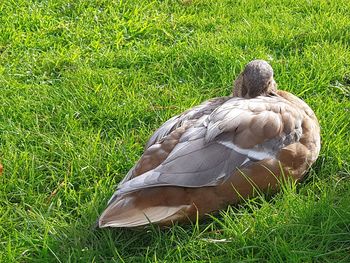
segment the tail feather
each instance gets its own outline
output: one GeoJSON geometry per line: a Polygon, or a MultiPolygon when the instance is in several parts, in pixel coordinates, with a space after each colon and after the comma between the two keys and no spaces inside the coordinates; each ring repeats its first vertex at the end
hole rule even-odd
{"type": "Polygon", "coordinates": [[[188,208],[188,205],[174,206],[153,206],[142,209],[135,207],[134,203],[124,199],[121,199],[112,202],[103,213],[99,219],[99,228],[110,227],[134,227],[139,226],[146,225],[150,223],[159,223],[163,221],[172,221],[171,219],[172,217],[177,218],[182,215],[181,211],[188,208]]]}

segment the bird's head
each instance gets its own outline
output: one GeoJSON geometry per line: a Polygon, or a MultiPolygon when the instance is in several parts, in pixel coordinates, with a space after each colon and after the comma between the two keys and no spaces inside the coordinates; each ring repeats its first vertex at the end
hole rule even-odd
{"type": "Polygon", "coordinates": [[[244,69],[237,78],[234,82],[233,96],[237,97],[252,98],[262,95],[274,95],[277,89],[277,85],[273,77],[273,70],[271,66],[267,62],[263,60],[253,60],[246,65],[244,69]]]}

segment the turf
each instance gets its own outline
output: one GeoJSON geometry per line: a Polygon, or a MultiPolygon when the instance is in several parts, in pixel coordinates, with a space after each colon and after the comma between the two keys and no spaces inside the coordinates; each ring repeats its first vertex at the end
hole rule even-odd
{"type": "Polygon", "coordinates": [[[0,1],[0,160],[5,170],[0,179],[0,262],[302,262],[350,262],[350,149],[349,145],[350,111],[350,2],[346,0],[334,1],[220,0],[146,1],[82,0],[78,1],[46,0],[0,1]],[[231,92],[233,79],[247,62],[256,58],[267,59],[275,69],[275,76],[280,88],[294,93],[302,98],[314,109],[322,128],[322,150],[319,158],[305,181],[299,185],[286,184],[283,190],[272,198],[258,197],[238,207],[233,207],[206,221],[162,230],[155,227],[137,230],[112,230],[92,231],[91,226],[105,206],[116,185],[142,153],[143,146],[151,133],[168,118],[208,98],[226,95],[231,92]]]}

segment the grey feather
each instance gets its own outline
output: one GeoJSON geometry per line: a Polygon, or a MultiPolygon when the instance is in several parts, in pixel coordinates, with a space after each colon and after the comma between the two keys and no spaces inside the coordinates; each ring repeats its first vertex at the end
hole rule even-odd
{"type": "MultiPolygon", "coordinates": [[[[125,194],[139,189],[157,186],[173,186],[192,187],[213,186],[218,184],[227,178],[238,167],[248,158],[245,154],[241,154],[222,144],[217,142],[205,143],[204,133],[200,131],[206,128],[204,127],[192,128],[198,130],[197,134],[190,129],[188,132],[194,136],[202,133],[202,137],[192,140],[190,135],[189,140],[179,143],[165,161],[155,169],[147,172],[128,181],[119,187],[117,194],[125,194]]],[[[184,136],[187,136],[186,132],[184,136]]]]}
{"type": "Polygon", "coordinates": [[[126,176],[122,179],[123,180],[119,182],[118,187],[125,183],[125,182],[129,180],[133,177],[134,177],[134,174],[133,173],[135,168],[137,164],[135,164],[129,171],[126,176]]]}
{"type": "Polygon", "coordinates": [[[152,145],[157,142],[161,141],[164,137],[168,135],[178,127],[180,127],[188,121],[197,121],[200,123],[218,107],[223,103],[232,97],[222,97],[216,98],[206,101],[201,104],[190,109],[186,111],[180,115],[175,116],[165,122],[160,128],[156,130],[147,143],[145,149],[149,148],[152,145]]]}
{"type": "Polygon", "coordinates": [[[180,120],[179,121],[179,116],[175,116],[165,122],[159,129],[157,129],[148,141],[145,147],[146,150],[148,148],[172,132],[179,124],[180,120]]]}

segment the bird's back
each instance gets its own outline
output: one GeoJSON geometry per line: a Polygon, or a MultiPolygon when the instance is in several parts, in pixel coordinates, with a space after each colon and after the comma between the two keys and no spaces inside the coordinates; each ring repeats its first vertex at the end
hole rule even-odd
{"type": "Polygon", "coordinates": [[[100,226],[127,227],[144,225],[150,222],[163,224],[195,218],[236,203],[241,199],[253,195],[255,187],[263,191],[270,189],[278,189],[281,176],[287,175],[296,180],[301,179],[309,167],[316,159],[320,149],[319,126],[313,111],[302,101],[290,93],[279,91],[275,96],[260,96],[250,99],[227,97],[212,99],[165,122],[151,137],[140,159],[120,184],[116,192],[110,200],[109,205],[99,219],[100,226]]]}

